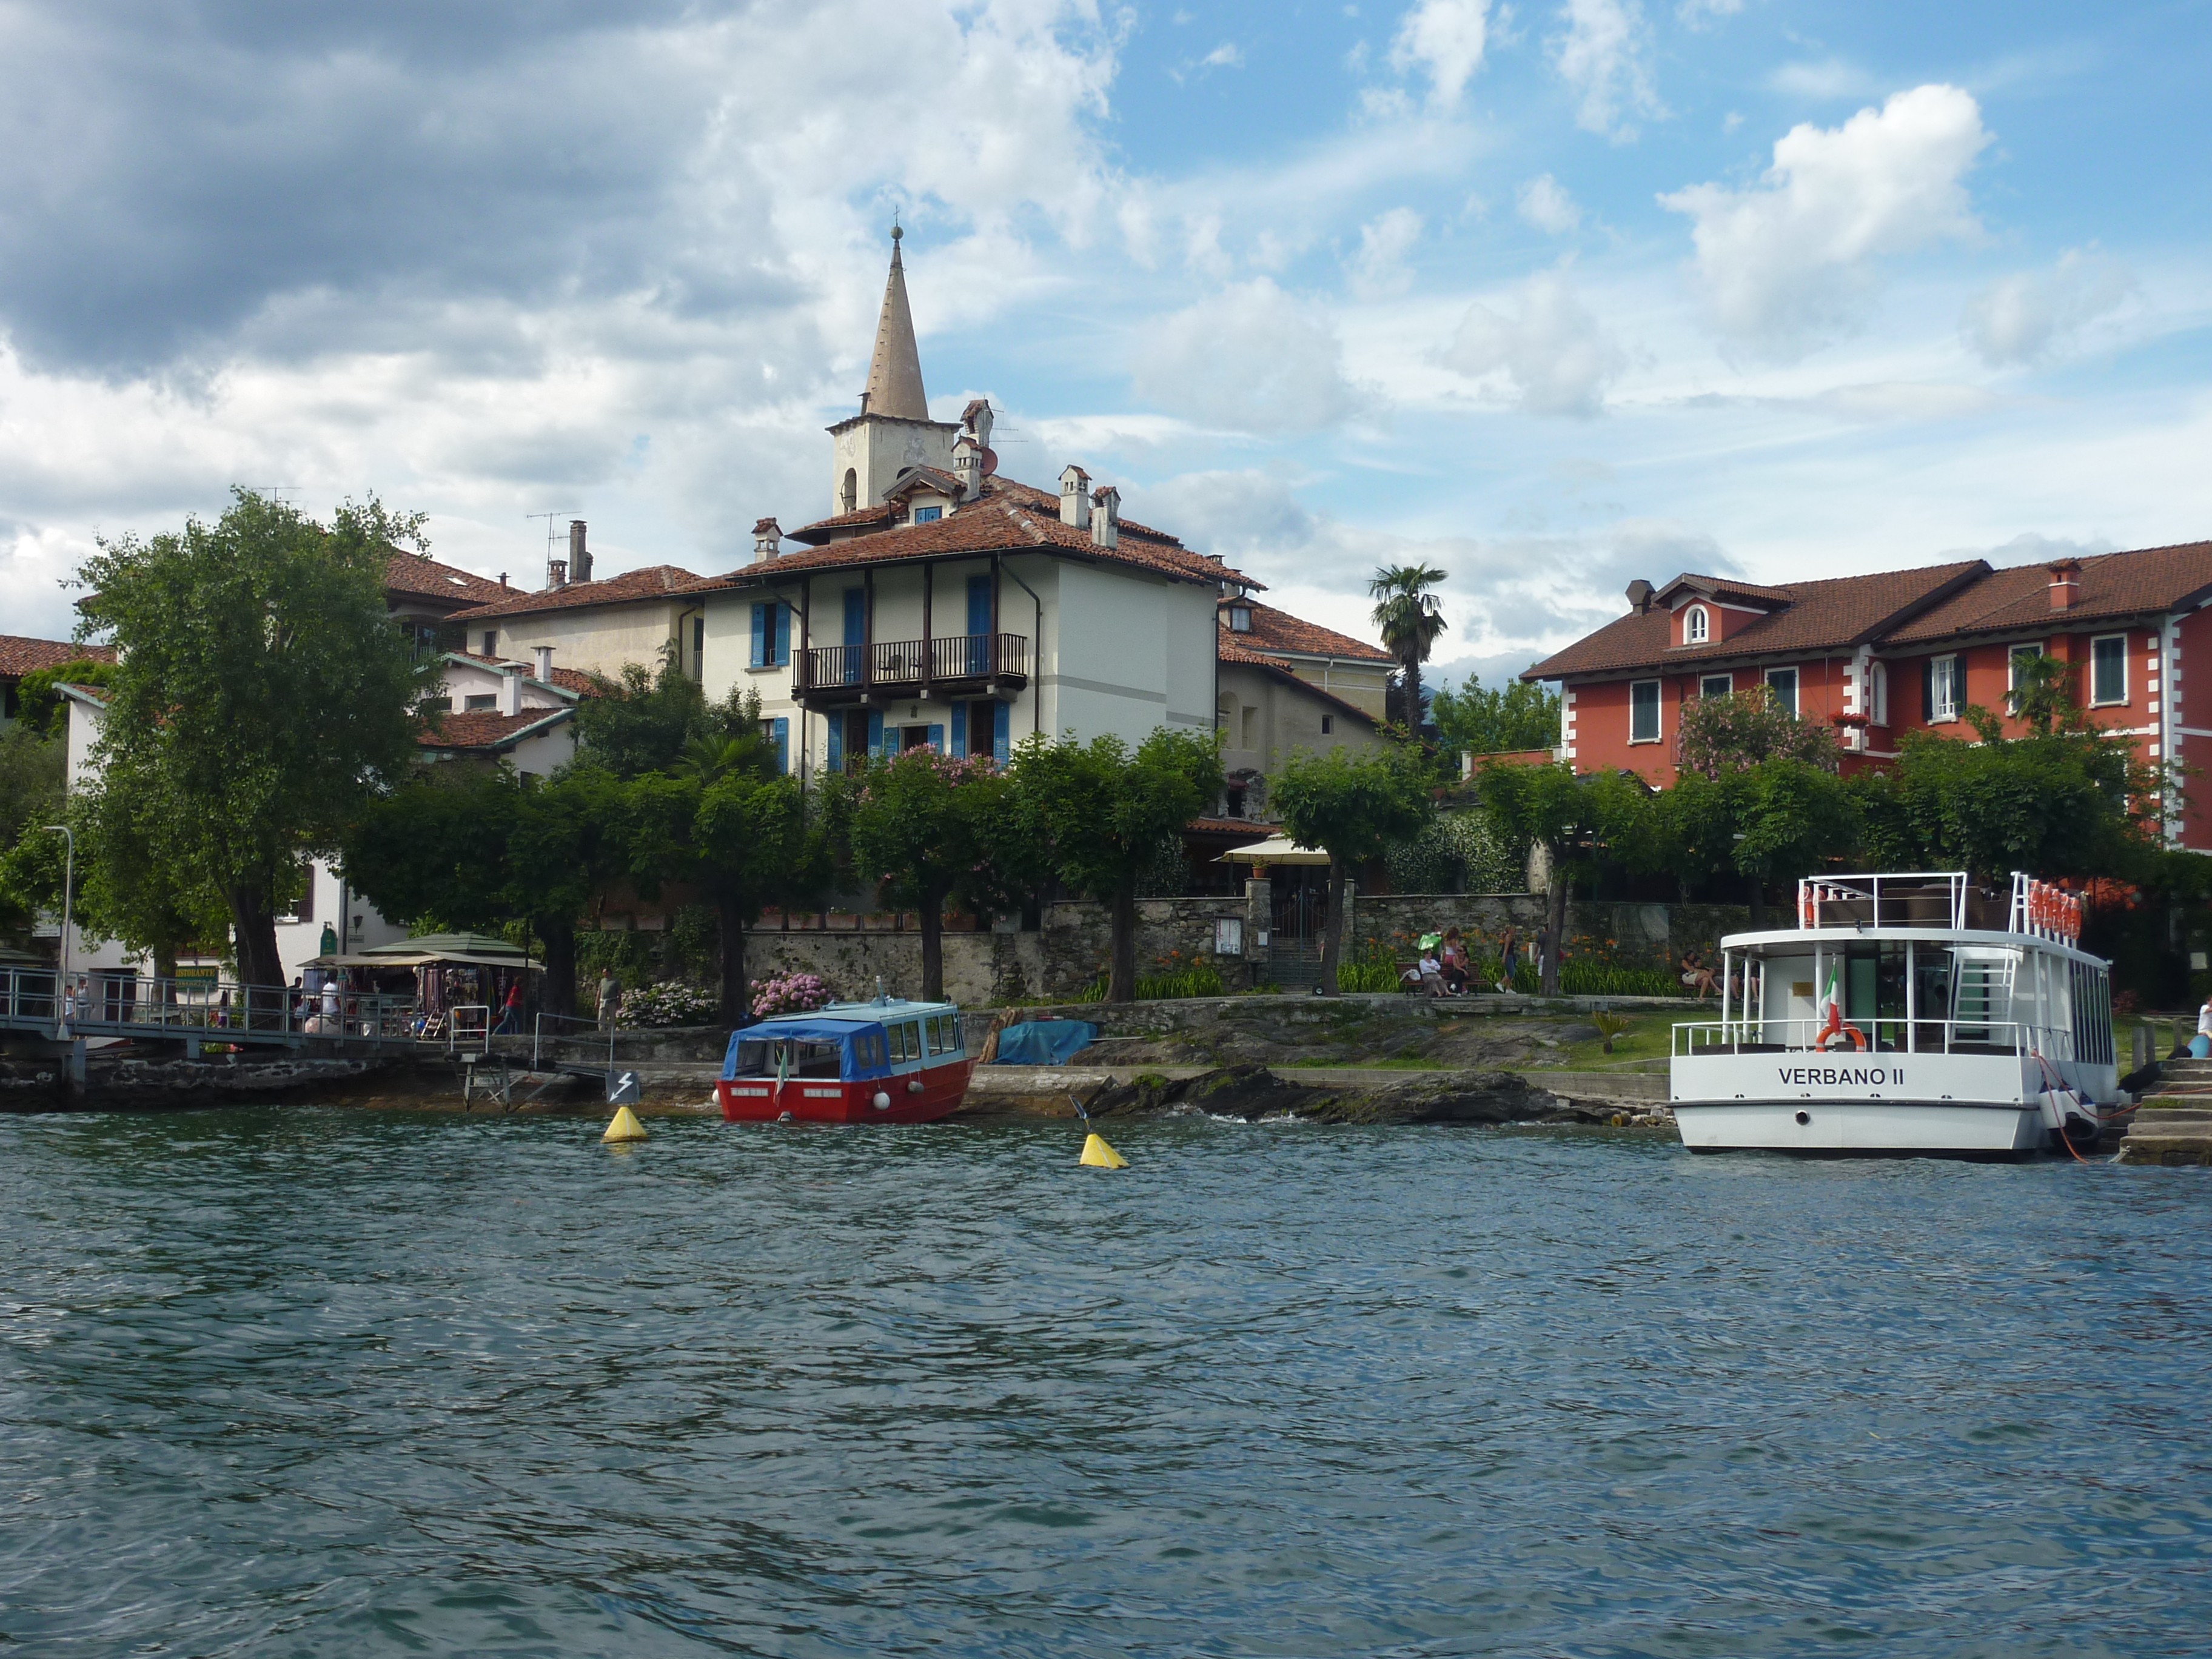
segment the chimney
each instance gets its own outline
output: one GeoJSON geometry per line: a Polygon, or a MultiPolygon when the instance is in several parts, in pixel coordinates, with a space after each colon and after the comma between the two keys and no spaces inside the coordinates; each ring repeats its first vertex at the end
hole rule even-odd
{"type": "Polygon", "coordinates": [[[503,592],[507,591],[509,586],[508,573],[501,572],[499,577],[500,585],[503,592]]]}
{"type": "Polygon", "coordinates": [[[505,716],[521,713],[520,691],[522,675],[519,667],[501,667],[498,691],[497,711],[505,716]]]}
{"type": "Polygon", "coordinates": [[[554,647],[549,645],[540,645],[533,648],[535,661],[535,678],[543,684],[550,684],[551,667],[554,647]]]}
{"type": "Polygon", "coordinates": [[[770,561],[779,556],[781,533],[778,521],[774,516],[761,518],[753,527],[755,559],[757,562],[770,561]]]}
{"type": "Polygon", "coordinates": [[[963,411],[963,424],[966,432],[971,435],[979,451],[988,449],[994,416],[988,399],[978,398],[971,401],[963,411]]]}
{"type": "Polygon", "coordinates": [[[1078,465],[1070,464],[1060,476],[1060,520],[1064,525],[1080,529],[1089,527],[1091,507],[1088,474],[1078,465]]]}
{"type": "Polygon", "coordinates": [[[576,520],[570,521],[568,569],[574,580],[586,583],[592,580],[592,556],[587,548],[586,520],[576,520]]]}
{"type": "Polygon", "coordinates": [[[981,469],[979,447],[969,435],[964,433],[953,446],[952,457],[954,475],[959,486],[959,500],[965,501],[973,499],[979,490],[981,469]]]}
{"type": "Polygon", "coordinates": [[[1639,579],[1631,582],[1626,588],[1626,597],[1633,611],[1638,614],[1644,614],[1649,611],[1655,590],[1649,581],[1639,579]]]}
{"type": "Polygon", "coordinates": [[[1107,550],[1118,545],[1118,509],[1120,498],[1118,488],[1109,484],[1095,494],[1090,526],[1093,544],[1107,550]]]}
{"type": "Polygon", "coordinates": [[[2078,597],[2080,563],[2077,559],[2065,558],[2050,562],[2049,605],[2052,611],[2069,611],[2078,597]]]}
{"type": "Polygon", "coordinates": [[[547,589],[556,589],[565,586],[568,579],[568,565],[565,560],[556,559],[549,561],[547,569],[547,589]]]}

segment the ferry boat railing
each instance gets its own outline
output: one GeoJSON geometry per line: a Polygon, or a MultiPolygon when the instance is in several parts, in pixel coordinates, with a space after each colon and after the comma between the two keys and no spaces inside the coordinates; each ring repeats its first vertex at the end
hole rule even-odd
{"type": "Polygon", "coordinates": [[[2075,1059],[2073,1033],[2068,1029],[2007,1021],[1887,1018],[1848,1021],[1864,1037],[1864,1048],[1846,1032],[1833,1037],[1825,1018],[1756,1018],[1677,1023],[1673,1028],[1672,1054],[1677,1057],[1708,1057],[1723,1054],[1817,1054],[1844,1060],[1859,1054],[1942,1054],[1993,1057],[2039,1055],[2057,1064],[2075,1059]]]}
{"type": "Polygon", "coordinates": [[[1879,927],[1966,928],[1970,880],[1964,872],[1909,872],[1803,878],[1798,883],[1798,927],[1805,928],[1879,927]]]}

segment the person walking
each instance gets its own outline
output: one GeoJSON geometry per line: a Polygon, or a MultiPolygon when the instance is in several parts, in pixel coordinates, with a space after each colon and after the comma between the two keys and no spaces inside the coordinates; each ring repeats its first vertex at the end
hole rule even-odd
{"type": "Polygon", "coordinates": [[[611,969],[605,969],[598,988],[598,1015],[599,1029],[611,1034],[615,1029],[622,1001],[622,985],[611,969]]]}
{"type": "Polygon", "coordinates": [[[1515,957],[1517,943],[1517,930],[1508,921],[1501,933],[1498,948],[1498,964],[1499,978],[1497,988],[1500,994],[1509,994],[1512,989],[1511,982],[1516,966],[1515,957]]]}
{"type": "Polygon", "coordinates": [[[502,1006],[499,1019],[493,1030],[493,1035],[511,1035],[518,1032],[522,1014],[523,983],[521,975],[516,975],[502,1006]]]}

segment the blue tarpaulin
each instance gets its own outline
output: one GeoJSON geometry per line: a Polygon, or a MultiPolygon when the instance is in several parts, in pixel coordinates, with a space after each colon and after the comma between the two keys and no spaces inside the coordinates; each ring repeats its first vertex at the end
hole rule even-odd
{"type": "Polygon", "coordinates": [[[1039,1066],[1060,1066],[1097,1038],[1100,1027],[1089,1022],[1072,1020],[1026,1022],[1007,1026],[1000,1034],[995,1063],[1039,1066]]]}
{"type": "Polygon", "coordinates": [[[835,1045],[840,1049],[840,1077],[861,1078],[886,1075],[884,1027],[879,1021],[810,1018],[800,1016],[762,1020],[734,1031],[727,1046],[722,1075],[725,1079],[756,1074],[756,1068],[765,1069],[769,1042],[796,1042],[835,1045]],[[758,1045],[741,1057],[742,1046],[758,1045]]]}

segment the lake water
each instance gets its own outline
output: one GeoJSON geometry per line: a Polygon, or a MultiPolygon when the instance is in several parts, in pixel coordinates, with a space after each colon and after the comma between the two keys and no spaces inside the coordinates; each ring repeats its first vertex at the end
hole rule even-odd
{"type": "Polygon", "coordinates": [[[1650,1135],[1145,1122],[1116,1127],[1128,1171],[1079,1170],[1072,1125],[820,1131],[656,1119],[647,1146],[605,1149],[593,1121],[300,1109],[0,1121],[0,1651],[43,1656],[428,1653],[608,1655],[2194,1655],[2212,1647],[2210,1171],[1693,1158],[1650,1135]]]}

